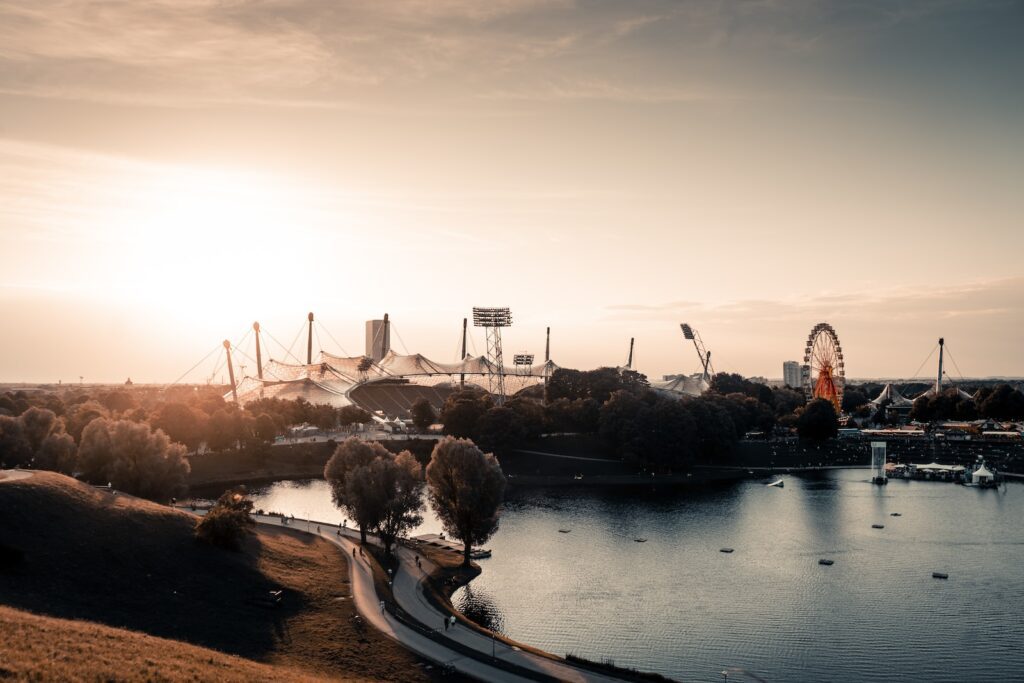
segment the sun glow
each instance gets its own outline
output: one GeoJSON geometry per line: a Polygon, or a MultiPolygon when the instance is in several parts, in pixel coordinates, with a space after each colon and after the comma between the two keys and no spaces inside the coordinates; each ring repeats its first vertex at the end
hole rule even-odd
{"type": "Polygon", "coordinates": [[[300,192],[272,178],[251,173],[189,169],[160,172],[135,184],[126,194],[127,202],[111,235],[111,254],[117,261],[112,271],[134,295],[169,306],[184,306],[191,314],[200,314],[215,297],[228,297],[239,304],[273,306],[291,283],[304,276],[303,256],[312,253],[319,241],[315,212],[309,210],[300,192]]]}

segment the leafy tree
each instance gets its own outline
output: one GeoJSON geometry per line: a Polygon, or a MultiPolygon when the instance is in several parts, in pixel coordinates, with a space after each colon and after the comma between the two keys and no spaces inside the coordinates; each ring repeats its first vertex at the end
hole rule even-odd
{"type": "Polygon", "coordinates": [[[203,440],[206,433],[208,419],[205,413],[197,409],[179,402],[172,402],[163,404],[152,421],[152,426],[165,432],[172,440],[185,445],[191,451],[196,451],[203,440]]]}
{"type": "Polygon", "coordinates": [[[16,416],[2,415],[0,419],[0,463],[5,467],[18,467],[26,465],[31,461],[32,453],[30,442],[26,435],[23,422],[16,416]]]}
{"type": "Polygon", "coordinates": [[[444,434],[461,438],[472,438],[478,436],[479,423],[484,414],[493,406],[493,401],[489,395],[478,391],[470,390],[462,390],[449,395],[444,404],[440,415],[440,419],[444,426],[444,434]]]}
{"type": "Polygon", "coordinates": [[[132,395],[128,392],[124,390],[114,390],[99,394],[98,400],[106,409],[112,413],[121,413],[136,407],[136,402],[132,395]]]}
{"type": "Polygon", "coordinates": [[[592,433],[597,432],[599,428],[600,406],[591,398],[570,400],[566,398],[560,398],[549,403],[544,407],[546,427],[550,432],[571,432],[592,433]]]}
{"type": "Polygon", "coordinates": [[[518,395],[506,402],[504,407],[510,410],[514,415],[520,431],[520,437],[529,439],[536,438],[544,432],[546,424],[545,413],[545,407],[539,402],[518,395]]]}
{"type": "Polygon", "coordinates": [[[79,447],[79,465],[86,480],[98,484],[110,482],[116,489],[156,501],[164,501],[183,492],[186,488],[185,478],[189,471],[189,464],[184,458],[186,450],[184,446],[174,443],[161,431],[151,431],[149,426],[128,421],[96,418],[84,429],[79,447]]]}
{"type": "Polygon", "coordinates": [[[108,416],[108,412],[106,408],[95,401],[87,400],[74,405],[69,409],[66,421],[66,427],[67,431],[77,443],[81,443],[81,436],[84,429],[89,423],[95,419],[108,416]]]}
{"type": "Polygon", "coordinates": [[[278,433],[278,428],[272,417],[266,413],[260,413],[255,422],[254,432],[255,436],[262,442],[267,443],[273,442],[278,433]]]}
{"type": "Polygon", "coordinates": [[[855,389],[849,388],[844,391],[842,403],[842,410],[848,413],[852,413],[855,409],[868,403],[868,398],[862,391],[855,389]]]}
{"type": "Polygon", "coordinates": [[[503,406],[497,406],[489,409],[479,419],[476,430],[480,446],[488,451],[498,451],[502,452],[518,444],[522,438],[523,431],[517,415],[513,410],[503,406]]]}
{"type": "Polygon", "coordinates": [[[436,414],[432,405],[427,399],[421,397],[414,402],[411,407],[411,415],[415,426],[421,432],[426,432],[436,419],[436,414]]]}
{"type": "Polygon", "coordinates": [[[332,406],[324,404],[317,404],[312,406],[310,411],[309,422],[322,430],[329,430],[335,428],[338,423],[338,417],[337,410],[332,406]]]}
{"type": "Polygon", "coordinates": [[[491,454],[485,454],[470,440],[447,437],[438,442],[434,449],[426,473],[429,495],[433,507],[445,530],[464,544],[463,566],[469,567],[471,547],[487,541],[498,529],[500,509],[506,482],[497,459],[491,454]]]}
{"type": "Polygon", "coordinates": [[[652,470],[667,471],[688,463],[692,458],[697,437],[696,422],[687,407],[681,400],[649,392],[641,397],[620,390],[612,395],[600,410],[600,434],[615,446],[623,460],[652,470]]]}
{"type": "Polygon", "coordinates": [[[361,542],[366,543],[368,530],[375,528],[379,523],[383,510],[374,490],[372,480],[368,479],[365,470],[376,458],[391,457],[389,452],[377,442],[367,442],[352,436],[339,445],[325,466],[324,476],[331,488],[333,504],[346,511],[348,515],[360,528],[361,542]]]}
{"type": "Polygon", "coordinates": [[[247,496],[244,487],[226,491],[196,525],[195,534],[197,539],[216,546],[232,550],[239,550],[244,539],[253,529],[256,524],[251,515],[253,503],[247,496]]]}
{"type": "Polygon", "coordinates": [[[422,522],[424,480],[421,465],[410,451],[403,451],[396,456],[376,458],[369,467],[380,489],[380,495],[385,502],[376,531],[385,547],[385,552],[389,554],[397,538],[414,528],[422,522]]]}
{"type": "Polygon", "coordinates": [[[788,415],[793,413],[799,408],[805,404],[804,393],[783,387],[774,390],[772,403],[776,416],[788,415]]]}
{"type": "Polygon", "coordinates": [[[830,401],[818,398],[810,402],[798,417],[797,428],[800,438],[815,441],[824,441],[837,435],[838,431],[838,419],[834,407],[830,401]]]}
{"type": "Polygon", "coordinates": [[[993,390],[986,393],[980,402],[979,409],[980,414],[987,418],[1002,420],[1015,420],[1024,418],[1024,395],[1021,391],[1014,389],[1008,384],[1001,384],[993,390]]]}
{"type": "Polygon", "coordinates": [[[24,411],[19,417],[0,416],[0,463],[4,463],[8,466],[25,466],[30,464],[36,468],[54,470],[70,474],[74,470],[76,453],[74,440],[64,432],[64,422],[51,410],[33,406],[24,411]]]}
{"type": "Polygon", "coordinates": [[[349,426],[355,424],[364,424],[369,422],[373,419],[371,414],[365,410],[354,405],[350,405],[339,408],[338,415],[339,423],[343,426],[349,426]]]}

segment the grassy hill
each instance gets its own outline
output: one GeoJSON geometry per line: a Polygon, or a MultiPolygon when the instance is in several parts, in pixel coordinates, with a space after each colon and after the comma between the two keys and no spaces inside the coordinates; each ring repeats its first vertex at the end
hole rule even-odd
{"type": "Polygon", "coordinates": [[[121,680],[126,681],[180,681],[213,680],[242,683],[254,680],[271,682],[310,681],[326,680],[292,668],[263,664],[192,645],[83,621],[73,621],[40,616],[0,606],[0,631],[4,634],[0,647],[0,679],[71,681],[121,680]]]}
{"type": "MultiPolygon", "coordinates": [[[[150,502],[100,491],[56,473],[38,472],[26,479],[0,482],[0,604],[51,617],[89,621],[187,643],[262,662],[279,664],[330,677],[427,680],[416,657],[358,620],[349,595],[347,564],[339,551],[328,542],[285,530],[261,531],[248,540],[241,552],[231,552],[198,543],[193,537],[194,517],[150,502]],[[283,605],[275,609],[263,606],[260,601],[273,589],[284,589],[283,605]]],[[[0,638],[0,650],[10,645],[0,638]]]]}

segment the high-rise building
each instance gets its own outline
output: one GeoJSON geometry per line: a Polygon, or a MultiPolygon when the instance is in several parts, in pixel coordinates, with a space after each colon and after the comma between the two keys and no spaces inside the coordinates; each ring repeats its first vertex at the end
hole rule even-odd
{"type": "Polygon", "coordinates": [[[382,320],[372,320],[366,321],[366,355],[376,361],[383,359],[390,349],[390,334],[389,325],[386,318],[382,320]]]}
{"type": "Polygon", "coordinates": [[[785,361],[783,364],[783,379],[785,386],[798,389],[802,386],[802,373],[800,363],[796,361],[785,361]]]}

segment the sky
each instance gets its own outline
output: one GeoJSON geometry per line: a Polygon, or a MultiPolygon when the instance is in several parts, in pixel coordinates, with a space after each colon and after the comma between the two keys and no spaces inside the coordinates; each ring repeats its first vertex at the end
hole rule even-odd
{"type": "MultiPolygon", "coordinates": [[[[782,361],[801,358],[810,328],[826,320],[839,332],[849,377],[911,377],[943,335],[957,365],[951,376],[1023,376],[1024,368],[1024,3],[1020,0],[750,0],[722,1],[416,0],[364,3],[335,0],[0,0],[0,381],[176,381],[225,338],[238,343],[254,320],[287,347],[313,310],[323,331],[313,349],[362,354],[364,320],[391,314],[394,347],[444,361],[456,360],[461,321],[476,306],[510,306],[515,322],[504,334],[505,351],[543,354],[545,326],[552,327],[552,360],[563,366],[585,368],[625,363],[631,336],[636,338],[635,367],[652,377],[698,370],[697,355],[678,330],[683,321],[699,330],[718,370],[780,378],[782,361]]],[[[206,381],[215,368],[201,363],[184,381],[206,381]]],[[[476,330],[469,351],[484,352],[484,336],[476,330]]],[[[269,356],[287,361],[286,352],[271,342],[269,356]]]]}

